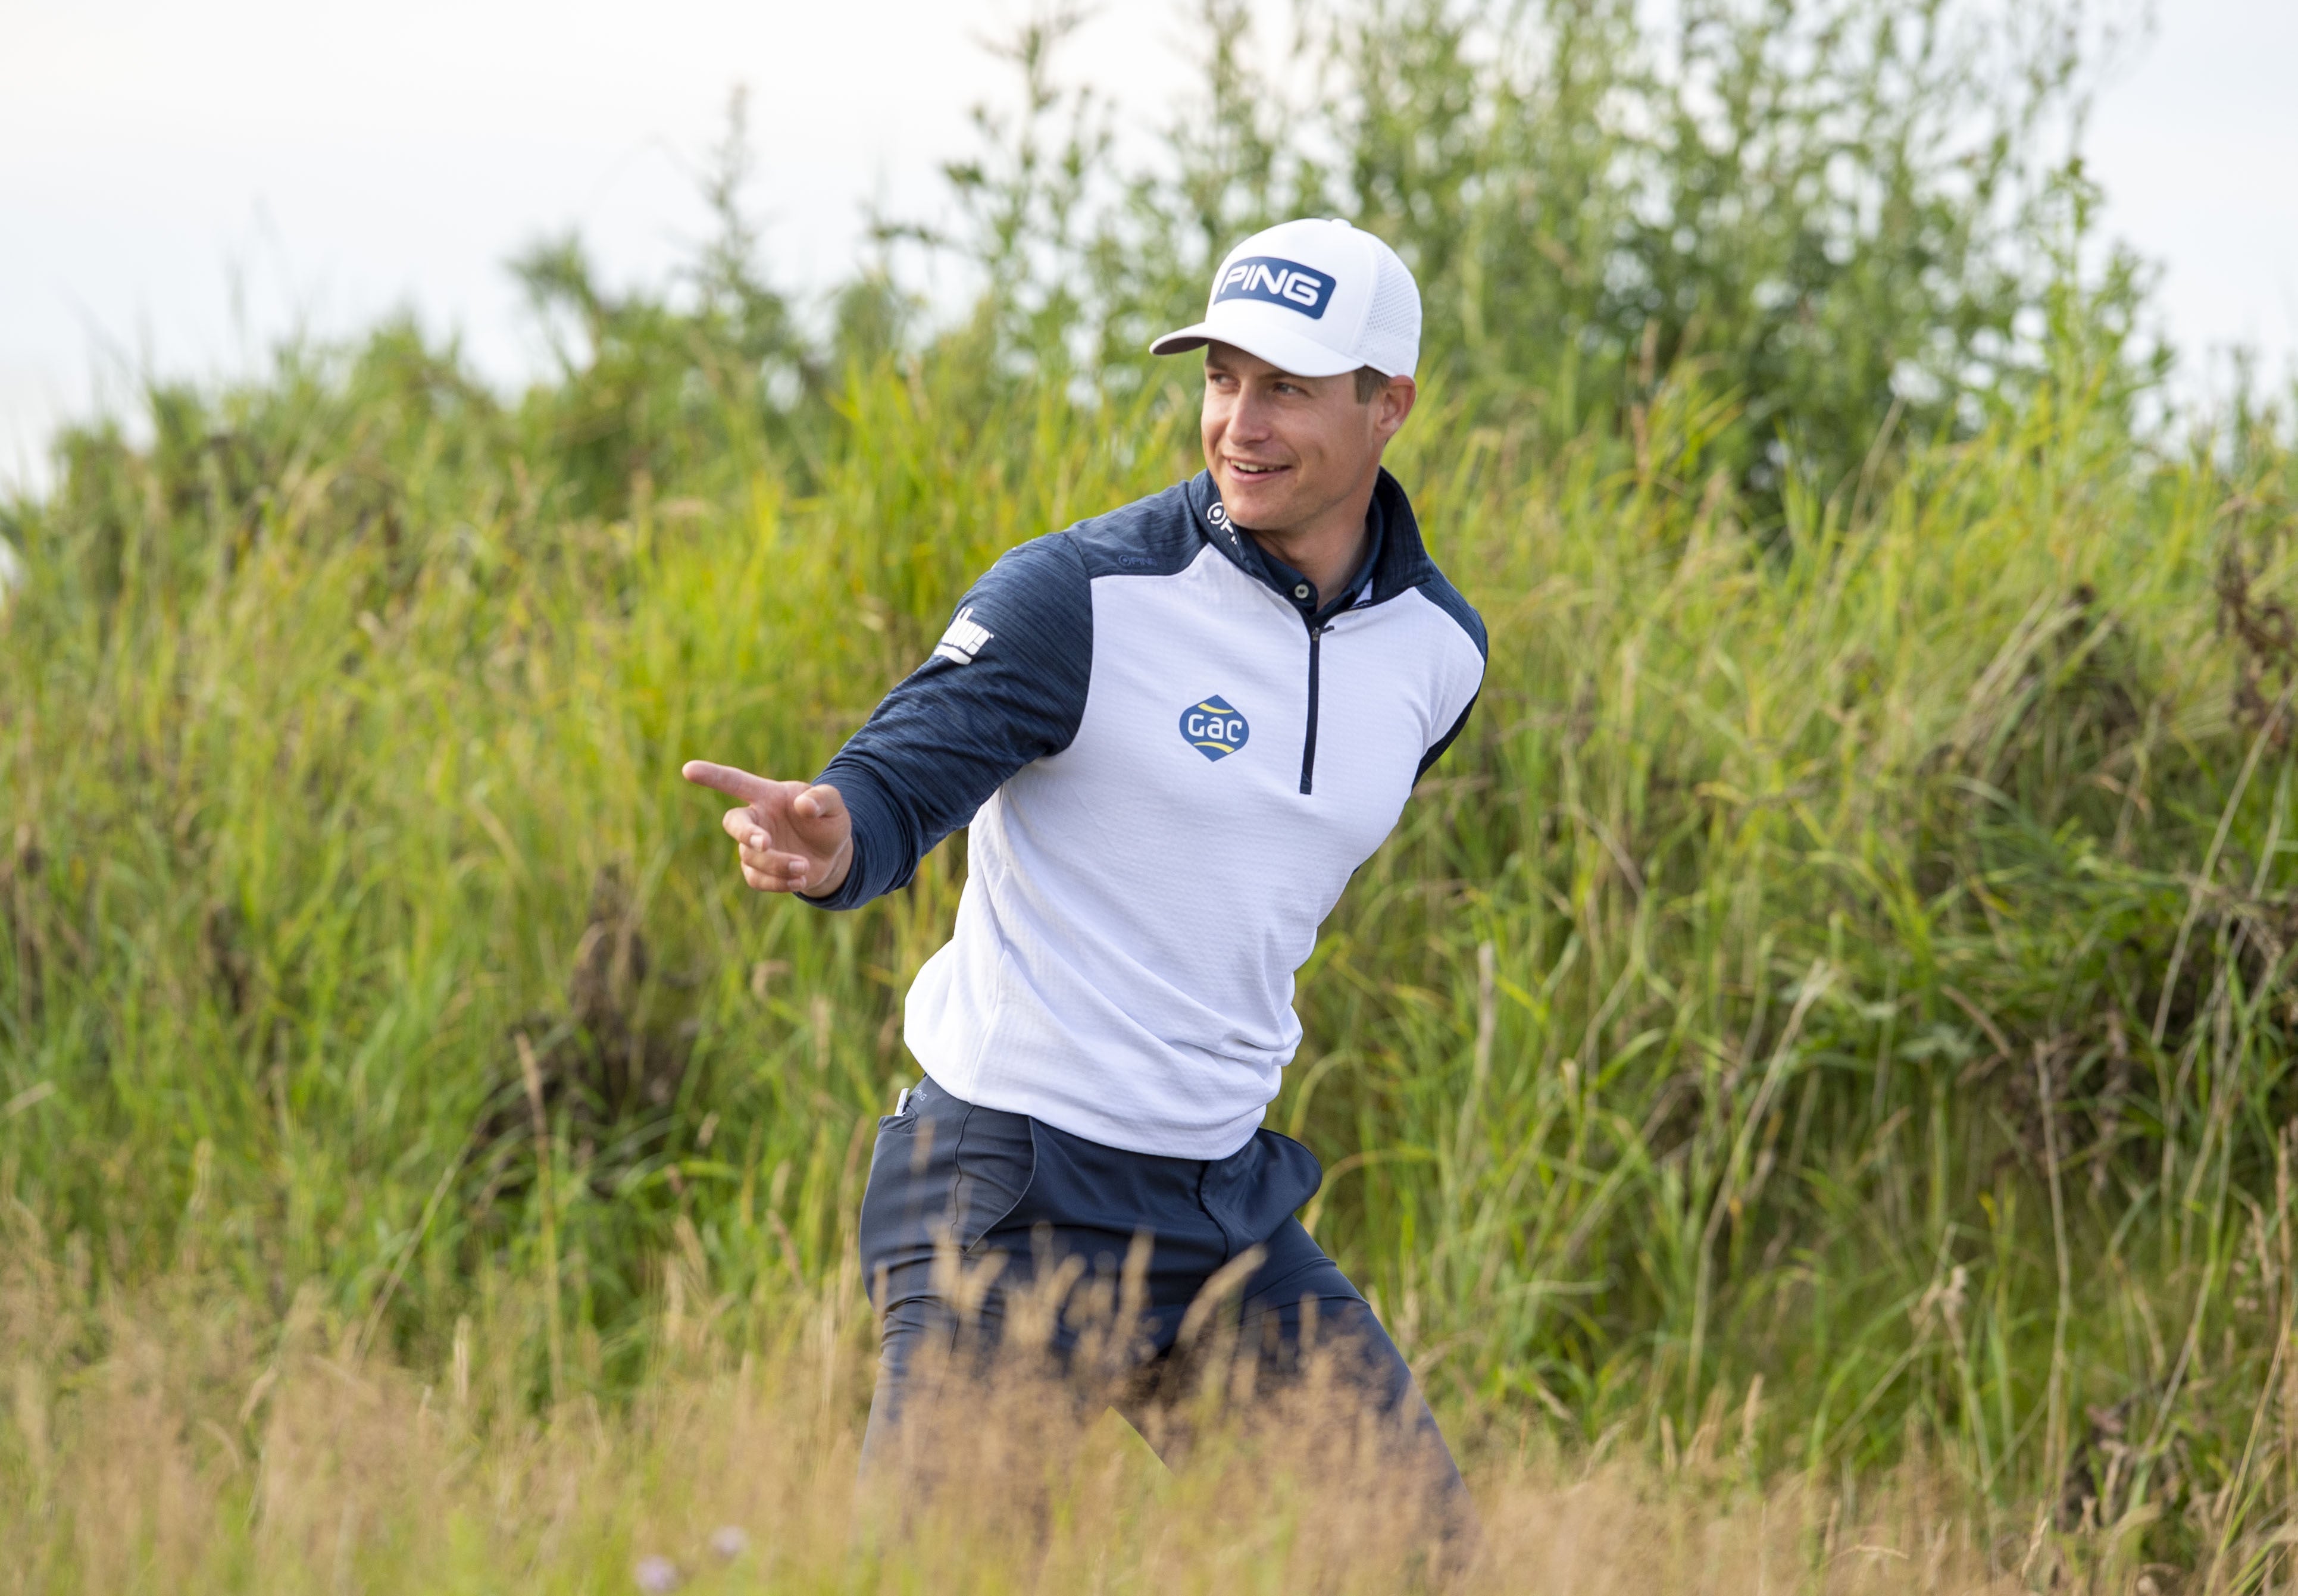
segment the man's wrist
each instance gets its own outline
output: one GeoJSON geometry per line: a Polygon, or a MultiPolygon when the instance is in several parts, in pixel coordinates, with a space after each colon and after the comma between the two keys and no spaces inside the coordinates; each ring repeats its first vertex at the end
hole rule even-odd
{"type": "Polygon", "coordinates": [[[820,882],[810,881],[797,889],[795,893],[801,900],[822,908],[847,908],[857,906],[839,901],[851,881],[859,853],[855,839],[850,834],[824,872],[820,882]]]}
{"type": "Polygon", "coordinates": [[[850,876],[855,851],[850,832],[826,870],[820,883],[809,882],[810,895],[822,897],[830,897],[840,891],[850,876]]]}

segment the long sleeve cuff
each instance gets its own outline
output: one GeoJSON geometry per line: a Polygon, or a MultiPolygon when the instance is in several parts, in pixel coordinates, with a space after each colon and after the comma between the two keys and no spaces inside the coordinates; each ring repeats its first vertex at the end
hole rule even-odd
{"type": "Polygon", "coordinates": [[[915,855],[902,844],[902,823],[891,795],[877,776],[860,762],[841,757],[834,760],[815,780],[837,789],[847,807],[852,831],[852,855],[847,873],[836,892],[818,897],[798,894],[804,902],[826,910],[854,909],[905,884],[915,872],[915,855]]]}

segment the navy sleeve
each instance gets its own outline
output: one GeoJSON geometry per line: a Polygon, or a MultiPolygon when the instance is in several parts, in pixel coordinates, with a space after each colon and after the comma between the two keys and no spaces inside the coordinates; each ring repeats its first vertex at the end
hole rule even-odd
{"type": "MultiPolygon", "coordinates": [[[[1466,632],[1475,644],[1481,658],[1489,664],[1489,640],[1482,617],[1440,573],[1423,586],[1423,593],[1466,632]]],[[[1481,691],[1472,695],[1453,724],[1425,754],[1416,773],[1416,782],[1433,767],[1463,732],[1481,691]]]]}
{"type": "Polygon", "coordinates": [[[852,816],[855,851],[847,876],[835,894],[806,900],[832,910],[855,907],[908,883],[920,859],[947,833],[967,823],[982,803],[1021,767],[1068,748],[1081,721],[1089,682],[1093,639],[1090,580],[1073,537],[1057,533],[1010,550],[964,596],[948,629],[928,659],[892,690],[816,779],[838,789],[852,816]]]}

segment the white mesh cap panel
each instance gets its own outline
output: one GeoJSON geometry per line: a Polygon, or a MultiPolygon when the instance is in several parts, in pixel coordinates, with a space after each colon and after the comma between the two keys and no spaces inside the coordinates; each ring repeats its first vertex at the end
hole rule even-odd
{"type": "Polygon", "coordinates": [[[1373,240],[1376,265],[1374,286],[1360,346],[1365,363],[1392,376],[1414,375],[1423,315],[1415,278],[1393,250],[1376,238],[1373,240]]]}
{"type": "Polygon", "coordinates": [[[1215,273],[1203,319],[1153,341],[1152,351],[1166,355],[1218,342],[1235,345],[1289,372],[1327,377],[1367,366],[1393,376],[1415,374],[1423,315],[1417,286],[1408,268],[1385,242],[1341,219],[1297,219],[1260,231],[1231,249],[1215,273]]]}

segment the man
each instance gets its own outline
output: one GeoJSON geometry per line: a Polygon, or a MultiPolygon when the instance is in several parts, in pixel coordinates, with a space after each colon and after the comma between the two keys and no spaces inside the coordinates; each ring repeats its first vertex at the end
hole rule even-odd
{"type": "Polygon", "coordinates": [[[1300,1369],[1303,1336],[1349,1355],[1355,1390],[1410,1438],[1437,1510],[1458,1511],[1461,1483],[1401,1359],[1359,1293],[1293,1217],[1322,1178],[1307,1149],[1260,1126],[1302,1033],[1292,1006],[1294,976],[1350,876],[1389,833],[1416,782],[1459,733],[1483,680],[1483,624],[1427,558],[1406,494],[1379,459],[1413,408],[1421,306],[1411,274],[1386,244],[1341,221],[1294,220],[1247,238],[1219,266],[1203,320],[1156,341],[1157,354],[1204,348],[1203,472],[1187,483],[1010,550],[966,595],[941,642],[810,785],[693,762],[683,773],[743,803],[724,817],[748,885],[844,910],[901,886],[943,835],[969,826],[969,872],[951,940],[923,965],[907,996],[905,1040],[926,1074],[880,1127],[861,1214],[862,1261],[884,1330],[864,1460],[884,1452],[915,1371],[971,1329],[993,1341],[1016,1294],[1060,1266],[1107,1281],[1132,1258],[1147,1369],[1116,1400],[1157,1441],[1145,1412],[1206,1282],[1239,1286],[1246,1337],[1273,1380],[1300,1369]],[[978,1305],[935,1262],[946,1247],[997,1265],[978,1305]]]}

